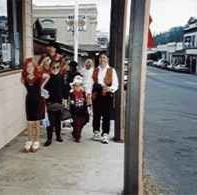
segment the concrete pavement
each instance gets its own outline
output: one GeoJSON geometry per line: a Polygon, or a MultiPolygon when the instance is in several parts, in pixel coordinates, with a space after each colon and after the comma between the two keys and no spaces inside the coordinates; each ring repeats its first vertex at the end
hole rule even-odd
{"type": "MultiPolygon", "coordinates": [[[[54,140],[51,146],[47,148],[43,147],[35,154],[31,153],[25,154],[20,152],[21,149],[27,137],[23,133],[17,137],[9,144],[0,151],[0,195],[104,195],[121,194],[123,187],[123,159],[124,145],[112,141],[107,145],[91,140],[92,134],[92,130],[90,124],[84,128],[81,143],[76,143],[72,141],[71,133],[71,129],[69,128],[62,130],[63,143],[57,143],[54,135],[54,140]]],[[[46,136],[44,129],[41,136],[41,142],[44,143],[46,136]]]]}

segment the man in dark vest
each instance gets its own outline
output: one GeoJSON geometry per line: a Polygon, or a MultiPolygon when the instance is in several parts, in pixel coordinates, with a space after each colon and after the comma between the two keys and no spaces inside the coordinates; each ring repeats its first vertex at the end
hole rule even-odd
{"type": "Polygon", "coordinates": [[[118,88],[118,80],[117,75],[115,69],[109,66],[108,62],[108,58],[106,54],[106,52],[101,52],[99,55],[99,66],[94,69],[93,74],[93,80],[94,82],[92,91],[93,111],[93,140],[98,141],[100,141],[105,144],[108,144],[109,140],[110,124],[110,114],[112,110],[113,106],[113,95],[118,88]],[[100,135],[100,127],[101,117],[102,119],[102,132],[100,135]]]}

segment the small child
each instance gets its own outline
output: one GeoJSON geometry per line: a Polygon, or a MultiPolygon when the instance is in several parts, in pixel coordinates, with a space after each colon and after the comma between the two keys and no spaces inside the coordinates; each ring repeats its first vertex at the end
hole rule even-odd
{"type": "Polygon", "coordinates": [[[80,142],[81,135],[82,129],[87,122],[89,122],[89,116],[87,108],[86,100],[86,96],[85,91],[83,85],[83,79],[81,76],[77,75],[76,77],[75,75],[73,82],[70,84],[72,88],[70,92],[70,111],[73,121],[73,130],[72,135],[75,141],[76,142],[80,142]]]}

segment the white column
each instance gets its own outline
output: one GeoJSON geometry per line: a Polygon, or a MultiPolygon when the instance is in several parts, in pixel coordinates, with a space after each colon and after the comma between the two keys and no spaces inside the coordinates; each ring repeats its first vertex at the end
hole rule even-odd
{"type": "Polygon", "coordinates": [[[74,59],[77,63],[78,61],[78,0],[75,0],[75,4],[74,15],[74,59]]]}
{"type": "Polygon", "coordinates": [[[33,27],[32,20],[32,0],[25,0],[27,1],[22,1],[22,13],[23,19],[22,17],[23,27],[23,59],[34,56],[33,55],[33,30],[32,25],[33,27]]]}

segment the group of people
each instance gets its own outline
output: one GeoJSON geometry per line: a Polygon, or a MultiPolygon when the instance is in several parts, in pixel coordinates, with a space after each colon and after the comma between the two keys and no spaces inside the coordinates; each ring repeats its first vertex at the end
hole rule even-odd
{"type": "Polygon", "coordinates": [[[43,146],[47,146],[51,145],[54,131],[56,135],[56,141],[63,142],[61,134],[61,128],[62,112],[66,109],[68,109],[72,118],[72,135],[75,142],[80,142],[82,130],[86,123],[89,122],[89,112],[88,107],[92,108],[93,116],[92,126],[93,128],[93,140],[108,144],[109,140],[110,124],[110,115],[113,104],[113,94],[118,88],[118,79],[115,69],[109,66],[108,62],[108,58],[105,52],[101,52],[99,55],[99,63],[98,67],[94,67],[93,59],[87,59],[82,69],[79,69],[77,62],[73,61],[69,63],[56,51],[56,45],[49,43],[46,48],[46,54],[42,56],[40,60],[36,63],[33,58],[26,59],[24,63],[21,80],[25,87],[27,92],[26,99],[26,118],[28,122],[27,130],[28,138],[23,148],[23,152],[36,152],[40,147],[40,122],[48,115],[49,123],[46,128],[47,134],[47,139],[43,146]],[[102,121],[102,131],[100,134],[100,129],[101,119],[102,121]]]}

